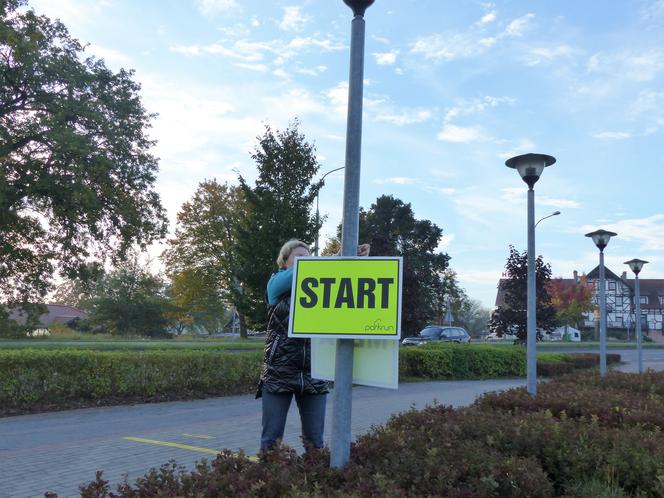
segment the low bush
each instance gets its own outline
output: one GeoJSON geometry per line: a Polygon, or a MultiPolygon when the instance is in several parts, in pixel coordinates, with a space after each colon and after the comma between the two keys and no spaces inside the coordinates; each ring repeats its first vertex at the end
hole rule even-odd
{"type": "Polygon", "coordinates": [[[106,403],[110,401],[167,399],[243,393],[248,392],[256,386],[260,372],[261,352],[237,354],[208,351],[95,352],[91,351],[45,351],[19,350],[1,352],[0,357],[0,405],[5,411],[11,409],[21,410],[44,409],[51,405],[65,405],[85,401],[106,403]]]}
{"type": "Polygon", "coordinates": [[[521,389],[485,396],[474,405],[463,409],[435,405],[420,411],[412,410],[393,417],[383,426],[375,427],[352,444],[349,464],[342,470],[330,470],[328,450],[312,450],[300,456],[286,446],[259,455],[259,462],[225,451],[210,463],[200,462],[193,471],[178,469],[173,463],[152,471],[135,482],[122,484],[114,494],[99,472],[96,480],[80,488],[82,496],[88,498],[163,496],[208,497],[224,496],[287,497],[321,496],[338,497],[384,496],[389,497],[561,497],[576,498],[592,496],[617,497],[664,497],[664,434],[660,425],[639,423],[626,417],[613,418],[603,409],[592,408],[599,398],[592,394],[598,392],[614,401],[620,399],[620,413],[638,413],[648,403],[643,400],[664,388],[664,373],[651,373],[644,375],[613,373],[604,378],[591,374],[569,376],[542,384],[534,398],[521,389]],[[551,401],[556,395],[559,406],[552,410],[551,401]],[[646,389],[649,382],[656,386],[654,390],[646,389]]]}

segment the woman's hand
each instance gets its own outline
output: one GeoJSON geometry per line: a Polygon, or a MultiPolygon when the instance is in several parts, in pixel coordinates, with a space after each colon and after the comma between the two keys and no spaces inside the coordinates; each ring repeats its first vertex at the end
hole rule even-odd
{"type": "Polygon", "coordinates": [[[358,246],[357,256],[369,256],[370,252],[370,244],[365,243],[358,246]]]}

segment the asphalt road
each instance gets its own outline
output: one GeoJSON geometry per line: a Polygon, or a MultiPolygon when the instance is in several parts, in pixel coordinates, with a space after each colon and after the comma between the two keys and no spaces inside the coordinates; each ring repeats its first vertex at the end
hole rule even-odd
{"type": "MultiPolygon", "coordinates": [[[[0,498],[19,498],[43,496],[46,491],[56,492],[60,497],[78,496],[78,485],[92,481],[97,470],[104,470],[104,478],[117,485],[126,476],[130,481],[171,460],[189,469],[201,458],[212,459],[218,450],[225,448],[253,455],[259,450],[260,422],[260,403],[251,396],[244,395],[193,401],[96,408],[4,418],[0,419],[0,498]]],[[[458,406],[468,405],[481,394],[525,385],[525,379],[502,379],[481,381],[446,381],[402,384],[398,391],[358,386],[353,391],[352,437],[368,432],[372,425],[384,424],[391,414],[436,403],[458,406]]],[[[286,430],[285,443],[300,449],[297,411],[292,405],[286,430]]],[[[644,367],[664,371],[664,350],[644,350],[644,367]]],[[[636,352],[629,350],[611,350],[622,355],[626,363],[616,368],[628,372],[636,371],[636,352]]],[[[327,421],[331,420],[332,396],[329,396],[327,421]]],[[[328,426],[326,433],[328,445],[330,432],[328,426]]]]}

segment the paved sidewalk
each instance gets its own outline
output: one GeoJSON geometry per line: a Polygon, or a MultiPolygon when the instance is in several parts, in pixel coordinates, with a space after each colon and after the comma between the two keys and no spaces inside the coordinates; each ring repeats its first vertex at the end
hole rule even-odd
{"type": "MultiPolygon", "coordinates": [[[[94,479],[96,469],[104,469],[104,477],[114,486],[127,476],[130,482],[143,475],[151,468],[157,468],[171,459],[190,469],[200,458],[213,459],[215,450],[226,448],[236,451],[243,449],[249,455],[255,455],[259,449],[261,405],[253,396],[244,395],[202,400],[87,409],[4,418],[0,419],[0,498],[21,498],[43,496],[46,491],[56,492],[61,497],[79,496],[78,486],[94,479]]],[[[435,402],[457,406],[469,405],[479,394],[525,385],[524,379],[431,382],[402,384],[399,391],[356,386],[353,391],[352,437],[368,432],[372,425],[384,424],[390,416],[414,407],[422,408],[435,402]]],[[[301,450],[299,438],[299,418],[294,402],[289,416],[284,442],[301,450]]],[[[327,422],[331,420],[332,397],[328,396],[327,422]]],[[[329,445],[330,428],[328,424],[325,435],[329,445]]]]}

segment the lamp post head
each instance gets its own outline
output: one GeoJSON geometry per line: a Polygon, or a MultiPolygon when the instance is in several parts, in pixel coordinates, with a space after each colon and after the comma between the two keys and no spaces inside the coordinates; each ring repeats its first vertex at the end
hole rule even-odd
{"type": "Polygon", "coordinates": [[[556,216],[561,214],[561,212],[560,211],[556,211],[552,213],[552,216],[556,216]]]}
{"type": "Polygon", "coordinates": [[[648,263],[648,261],[637,259],[633,259],[625,262],[623,263],[629,265],[630,269],[638,276],[644,264],[648,263]]]}
{"type": "Polygon", "coordinates": [[[617,233],[612,232],[601,229],[589,233],[584,236],[591,237],[596,246],[600,249],[600,252],[603,252],[603,250],[608,244],[610,238],[617,235],[617,233]]]}
{"type": "Polygon", "coordinates": [[[553,156],[543,154],[529,153],[510,158],[505,162],[506,166],[517,170],[522,178],[528,185],[530,189],[537,182],[545,167],[555,164],[556,160],[553,156]]]}
{"type": "Polygon", "coordinates": [[[374,0],[343,0],[345,4],[349,6],[352,9],[355,16],[364,16],[366,9],[374,3],[374,0]]]}

